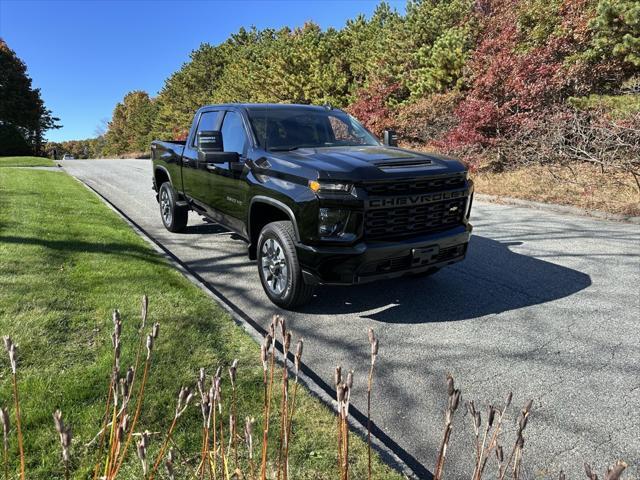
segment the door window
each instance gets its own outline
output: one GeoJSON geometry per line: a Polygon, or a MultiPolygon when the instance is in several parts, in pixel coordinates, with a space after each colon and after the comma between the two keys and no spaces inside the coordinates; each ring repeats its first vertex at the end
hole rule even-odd
{"type": "Polygon", "coordinates": [[[237,152],[240,156],[244,155],[245,150],[247,143],[247,138],[242,119],[238,113],[234,112],[226,112],[221,130],[224,150],[226,152],[237,152]]]}
{"type": "Polygon", "coordinates": [[[219,112],[217,111],[209,111],[201,114],[196,133],[193,143],[196,148],[197,146],[197,133],[201,131],[212,131],[216,129],[217,119],[219,112]]]}

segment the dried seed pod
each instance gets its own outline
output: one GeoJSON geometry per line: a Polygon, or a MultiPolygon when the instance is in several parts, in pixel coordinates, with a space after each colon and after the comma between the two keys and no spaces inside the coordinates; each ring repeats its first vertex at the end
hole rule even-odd
{"type": "Polygon", "coordinates": [[[522,411],[522,413],[526,415],[527,414],[529,413],[532,407],[533,403],[533,399],[530,399],[526,404],[522,411]]]}
{"type": "Polygon", "coordinates": [[[492,427],[495,418],[496,410],[493,406],[490,405],[488,411],[488,418],[487,422],[489,427],[492,427]]]}
{"type": "Polygon", "coordinates": [[[474,427],[477,432],[480,429],[481,425],[481,415],[480,411],[476,411],[475,413],[474,420],[474,427]]]}
{"type": "Polygon", "coordinates": [[[157,339],[159,334],[159,328],[160,326],[158,322],[157,322],[153,324],[152,331],[152,335],[154,339],[157,339]]]}
{"type": "Polygon", "coordinates": [[[585,463],[584,466],[586,475],[589,479],[590,480],[598,480],[598,476],[592,471],[591,466],[587,463],[585,463]]]}
{"type": "Polygon", "coordinates": [[[337,400],[340,405],[343,401],[344,403],[345,395],[345,390],[346,388],[344,384],[340,384],[337,388],[337,400]]]}
{"type": "Polygon", "coordinates": [[[167,474],[170,480],[175,480],[174,459],[174,450],[172,446],[169,450],[167,458],[165,462],[165,467],[167,471],[167,474]]]}
{"type": "Polygon", "coordinates": [[[609,468],[605,476],[605,480],[619,480],[621,475],[628,466],[624,461],[618,460],[616,464],[611,468],[609,468]]]}
{"type": "Polygon", "coordinates": [[[286,332],[283,343],[284,350],[283,352],[285,357],[285,361],[286,363],[287,354],[288,354],[291,342],[291,334],[290,332],[286,332]]]}
{"type": "Polygon", "coordinates": [[[137,443],[137,453],[138,457],[142,463],[143,473],[146,477],[147,471],[147,466],[146,457],[148,442],[149,435],[146,431],[142,433],[140,440],[137,443]]]}
{"type": "Polygon", "coordinates": [[[147,360],[149,360],[150,359],[153,348],[154,338],[152,335],[148,335],[147,338],[146,342],[147,354],[147,360]]]}
{"type": "Polygon", "coordinates": [[[456,389],[455,389],[452,396],[450,397],[450,401],[449,406],[452,413],[455,412],[458,407],[460,398],[460,390],[456,389]]]}
{"type": "Polygon", "coordinates": [[[53,417],[55,426],[57,432],[60,433],[64,430],[64,425],[62,419],[62,414],[60,410],[58,409],[53,413],[53,417]]]}
{"type": "Polygon", "coordinates": [[[562,469],[559,474],[559,480],[566,480],[566,477],[562,469]]]}
{"type": "Polygon", "coordinates": [[[199,369],[199,374],[196,386],[197,386],[198,390],[202,397],[203,394],[204,395],[205,390],[206,374],[204,367],[199,369]]]}
{"type": "Polygon", "coordinates": [[[303,352],[303,339],[300,339],[297,343],[295,357],[295,363],[296,377],[297,377],[301,364],[301,360],[303,352]]]}
{"type": "Polygon", "coordinates": [[[236,379],[237,377],[237,373],[238,359],[234,359],[230,367],[229,368],[229,373],[230,379],[232,386],[235,386],[236,379]]]}
{"type": "Polygon", "coordinates": [[[447,374],[446,383],[447,381],[447,390],[448,396],[452,396],[454,392],[455,388],[454,384],[454,380],[451,374],[447,374]]]}
{"type": "Polygon", "coordinates": [[[369,343],[372,344],[375,340],[376,337],[375,336],[374,330],[371,328],[369,328],[368,331],[368,335],[369,343]]]}
{"type": "Polygon", "coordinates": [[[134,379],[134,374],[135,372],[133,366],[131,366],[127,369],[126,376],[126,381],[130,389],[131,385],[132,386],[134,379]]]}
{"type": "Polygon", "coordinates": [[[341,366],[338,365],[335,370],[334,377],[334,383],[337,387],[342,381],[342,370],[341,366]]]}
{"type": "Polygon", "coordinates": [[[374,340],[371,344],[371,352],[372,362],[374,362],[376,357],[378,354],[379,344],[378,339],[374,339],[374,340]]]}
{"type": "Polygon", "coordinates": [[[281,336],[284,341],[287,331],[286,324],[286,322],[285,318],[281,317],[276,317],[278,318],[278,322],[280,326],[281,336]]]}
{"type": "Polygon", "coordinates": [[[351,388],[352,390],[353,382],[353,377],[354,371],[352,370],[350,370],[347,375],[346,381],[346,385],[350,392],[351,388]]]}
{"type": "Polygon", "coordinates": [[[509,407],[511,403],[513,395],[512,392],[509,392],[506,398],[505,403],[505,409],[509,407]]]}
{"type": "Polygon", "coordinates": [[[6,408],[2,407],[0,410],[0,423],[2,424],[4,441],[5,445],[5,449],[7,446],[8,438],[10,427],[10,420],[8,412],[6,408]]]}
{"type": "Polygon", "coordinates": [[[142,319],[141,328],[145,328],[147,316],[148,312],[148,298],[146,294],[144,294],[142,298],[141,319],[142,319]]]}
{"type": "Polygon", "coordinates": [[[261,359],[263,367],[263,371],[266,372],[268,368],[267,353],[267,346],[266,348],[264,344],[260,346],[261,352],[261,359]]]}
{"type": "Polygon", "coordinates": [[[502,446],[498,445],[497,444],[496,451],[496,456],[499,463],[503,463],[504,459],[504,454],[502,446]]]}
{"type": "Polygon", "coordinates": [[[5,347],[9,355],[12,373],[15,375],[17,371],[16,350],[16,346],[12,340],[10,336],[5,336],[4,339],[5,347]]]}

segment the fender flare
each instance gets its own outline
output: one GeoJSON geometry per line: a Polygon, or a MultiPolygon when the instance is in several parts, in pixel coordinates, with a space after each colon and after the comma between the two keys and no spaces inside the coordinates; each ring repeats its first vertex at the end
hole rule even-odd
{"type": "Polygon", "coordinates": [[[294,229],[296,242],[300,242],[300,236],[296,218],[291,208],[281,201],[265,196],[258,195],[252,198],[249,207],[249,211],[247,227],[249,239],[252,238],[251,224],[252,226],[251,217],[254,204],[258,203],[262,203],[270,205],[284,212],[288,216],[292,223],[294,229]]]}
{"type": "Polygon", "coordinates": [[[156,190],[161,186],[156,184],[156,174],[158,170],[162,171],[166,174],[169,179],[169,181],[173,187],[173,182],[171,176],[169,172],[165,167],[160,165],[156,165],[155,167],[154,165],[153,175],[153,179],[156,190]]]}

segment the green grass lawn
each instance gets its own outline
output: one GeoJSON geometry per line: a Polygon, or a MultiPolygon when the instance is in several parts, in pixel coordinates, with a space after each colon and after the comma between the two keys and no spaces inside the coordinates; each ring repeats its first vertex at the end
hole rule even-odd
{"type": "Polygon", "coordinates": [[[55,164],[52,160],[45,158],[41,157],[25,156],[20,157],[0,157],[0,167],[22,167],[45,166],[55,166],[55,164]]]}
{"type": "MultiPolygon", "coordinates": [[[[120,308],[123,320],[123,369],[134,362],[141,294],[150,295],[150,322],[160,322],[161,326],[138,431],[165,432],[172,418],[176,395],[182,385],[194,385],[200,366],[211,375],[218,365],[228,365],[234,357],[239,359],[239,419],[251,415],[257,418],[254,440],[258,456],[261,440],[262,371],[258,345],[214,302],[169,265],[89,191],[67,175],[53,172],[5,169],[0,178],[0,334],[11,335],[18,346],[18,370],[28,478],[60,478],[63,472],[57,435],[53,429],[52,412],[59,407],[73,429],[72,461],[74,478],[87,478],[96,450],[84,446],[99,429],[111,366],[111,309],[120,308]]],[[[330,410],[305,392],[300,393],[292,441],[291,479],[336,479],[335,418],[330,410]]],[[[178,425],[175,438],[181,472],[177,478],[187,478],[201,445],[199,406],[192,405],[178,425]]],[[[364,442],[352,435],[352,478],[366,478],[366,450],[364,442]]],[[[0,352],[0,403],[11,407],[11,378],[7,354],[0,352]]],[[[133,446],[120,478],[143,478],[133,446]]],[[[373,474],[378,479],[402,478],[376,459],[373,474]]],[[[17,468],[17,439],[13,428],[10,443],[12,472],[17,468]]],[[[162,436],[153,436],[149,456],[154,459],[162,436]]],[[[279,429],[277,423],[271,430],[274,447],[279,429]]],[[[228,380],[225,376],[223,398],[229,398],[228,380]]]]}

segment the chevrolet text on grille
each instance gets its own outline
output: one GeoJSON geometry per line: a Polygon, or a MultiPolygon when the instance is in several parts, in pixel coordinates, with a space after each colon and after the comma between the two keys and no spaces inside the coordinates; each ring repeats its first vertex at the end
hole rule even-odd
{"type": "Polygon", "coordinates": [[[467,189],[461,189],[452,191],[431,193],[416,195],[411,195],[395,197],[375,198],[370,198],[367,202],[368,208],[389,208],[403,206],[413,206],[445,200],[454,199],[464,197],[467,193],[467,189]]]}

